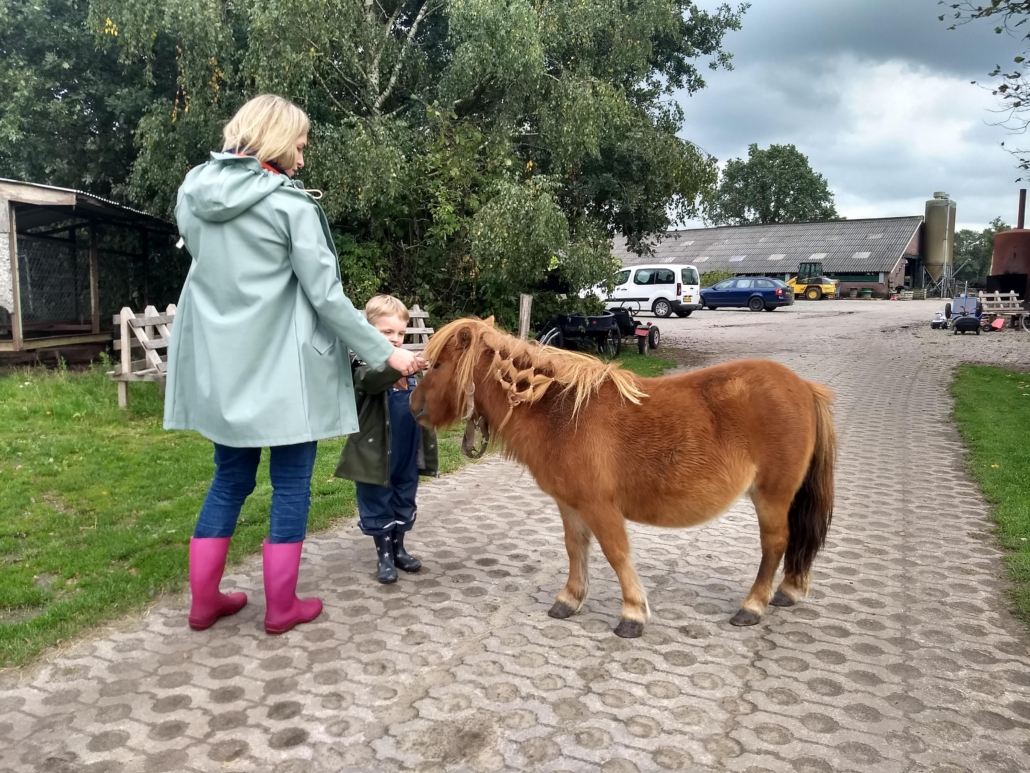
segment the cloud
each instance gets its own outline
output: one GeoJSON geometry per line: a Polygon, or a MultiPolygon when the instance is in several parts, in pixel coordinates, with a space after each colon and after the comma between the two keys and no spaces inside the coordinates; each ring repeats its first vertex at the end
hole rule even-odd
{"type": "Polygon", "coordinates": [[[729,158],[746,157],[748,144],[793,143],[810,158],[813,168],[827,177],[840,213],[851,218],[920,214],[933,191],[946,190],[958,203],[959,226],[980,229],[998,215],[1014,223],[1018,188],[1015,160],[999,143],[1020,144],[998,121],[997,103],[988,90],[969,81],[990,82],[985,73],[1021,52],[1019,40],[993,34],[993,26],[981,23],[950,31],[936,18],[943,9],[933,0],[868,0],[848,5],[820,0],[759,0],[745,16],[742,32],[730,34],[725,44],[734,55],[735,70],[711,74],[708,88],[692,97],[679,96],[687,117],[681,134],[725,162],[729,158]]]}

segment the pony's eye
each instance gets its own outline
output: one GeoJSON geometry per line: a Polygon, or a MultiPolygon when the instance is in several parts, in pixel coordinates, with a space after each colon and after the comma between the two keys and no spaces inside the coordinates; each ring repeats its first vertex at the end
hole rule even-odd
{"type": "Polygon", "coordinates": [[[432,364],[432,367],[434,370],[440,367],[440,363],[438,362],[436,362],[432,364]]]}

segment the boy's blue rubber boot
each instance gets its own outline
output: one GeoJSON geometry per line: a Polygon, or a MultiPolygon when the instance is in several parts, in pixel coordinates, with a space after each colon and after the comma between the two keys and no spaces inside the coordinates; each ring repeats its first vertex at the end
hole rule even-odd
{"type": "Polygon", "coordinates": [[[395,566],[394,557],[392,536],[391,532],[386,534],[373,536],[376,547],[378,559],[377,576],[380,583],[387,584],[395,582],[398,577],[397,570],[395,566]]]}
{"type": "Polygon", "coordinates": [[[410,573],[418,572],[421,567],[421,563],[419,559],[408,554],[404,547],[404,532],[395,529],[392,533],[394,563],[397,568],[410,573]]]}

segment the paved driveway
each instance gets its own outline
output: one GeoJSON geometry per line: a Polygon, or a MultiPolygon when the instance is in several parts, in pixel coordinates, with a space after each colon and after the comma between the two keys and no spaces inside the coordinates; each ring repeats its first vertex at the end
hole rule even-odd
{"type": "Polygon", "coordinates": [[[949,423],[948,379],[955,361],[997,361],[1030,370],[1030,335],[1012,333],[957,337],[927,328],[935,303],[843,302],[801,303],[773,314],[722,310],[661,322],[668,343],[682,346],[694,362],[767,355],[835,388],[841,447],[837,507],[830,540],[817,561],[810,598],[792,609],[770,609],[760,626],[738,629],[727,623],[753,579],[760,548],[751,504],[740,503],[718,523],[693,531],[632,530],[637,567],[649,592],[654,617],[642,639],[625,641],[611,634],[621,604],[614,574],[595,550],[592,594],[584,612],[562,623],[545,615],[567,567],[558,514],[525,472],[494,459],[424,487],[418,527],[410,541],[427,568],[388,587],[374,583],[372,544],[352,527],[308,541],[305,590],[319,589],[327,605],[323,619],[276,639],[261,633],[260,566],[249,562],[226,582],[249,591],[252,602],[240,615],[200,634],[185,628],[185,598],[174,599],[121,632],[82,645],[37,669],[0,680],[0,771],[395,771],[885,771],[1024,771],[1030,769],[1030,636],[1006,611],[1004,571],[983,500],[963,470],[958,437],[949,423]]]}

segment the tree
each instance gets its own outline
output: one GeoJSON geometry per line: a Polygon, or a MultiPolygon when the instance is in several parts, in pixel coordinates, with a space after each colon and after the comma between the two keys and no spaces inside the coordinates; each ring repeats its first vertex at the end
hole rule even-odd
{"type": "Polygon", "coordinates": [[[969,229],[963,229],[955,233],[954,254],[953,260],[957,279],[961,281],[969,281],[974,284],[983,285],[990,272],[993,255],[994,238],[997,233],[1010,229],[1009,225],[1005,224],[1000,217],[996,217],[985,230],[979,232],[969,229]]]}
{"type": "Polygon", "coordinates": [[[104,197],[123,194],[135,154],[133,134],[140,119],[156,98],[160,81],[168,88],[174,81],[174,69],[153,68],[154,77],[148,80],[141,65],[122,66],[112,47],[98,47],[95,35],[86,27],[88,0],[10,0],[0,5],[0,167],[5,177],[83,189],[104,197]]]}
{"type": "MultiPolygon", "coordinates": [[[[998,63],[988,76],[998,79],[991,93],[998,98],[1002,114],[1007,116],[1000,123],[1008,124],[1014,133],[1024,134],[1030,126],[1030,63],[1027,56],[1019,55],[1014,58],[1012,67],[1007,68],[998,63]]],[[[971,1],[953,2],[946,0],[938,0],[938,4],[950,7],[954,11],[949,17],[957,20],[948,28],[954,30],[959,25],[982,19],[994,21],[996,34],[1008,33],[1021,36],[1030,50],[1030,29],[1025,33],[1015,30],[1030,20],[1030,0],[991,0],[984,4],[971,1]]],[[[1030,170],[1030,149],[1012,149],[1021,170],[1030,170]]],[[[939,19],[943,21],[950,15],[940,15],[939,19]]]]}
{"type": "Polygon", "coordinates": [[[695,91],[705,86],[698,59],[713,67],[730,66],[721,42],[726,31],[738,28],[745,6],[702,12],[689,0],[638,0],[630,9],[620,0],[552,0],[534,4],[518,0],[335,0],[91,0],[91,26],[117,44],[124,62],[150,64],[162,60],[152,41],[170,38],[176,46],[176,88],[153,104],[136,131],[140,153],[132,170],[131,191],[138,202],[167,213],[184,172],[219,145],[219,127],[244,100],[261,91],[279,92],[305,106],[314,121],[307,183],[325,191],[323,203],[337,233],[345,281],[365,294],[384,288],[445,314],[493,313],[509,324],[515,317],[518,292],[556,285],[573,291],[606,278],[613,268],[608,240],[619,231],[634,244],[696,211],[699,200],[717,179],[713,159],[676,135],[683,115],[670,98],[675,90],[695,91]]]}
{"type": "Polygon", "coordinates": [[[757,144],[750,144],[748,151],[748,160],[732,159],[725,165],[718,188],[705,208],[706,219],[713,224],[735,225],[783,223],[834,219],[838,216],[833,204],[833,195],[828,188],[825,178],[812,170],[807,157],[793,145],[772,145],[766,150],[760,150],[757,144]]]}

